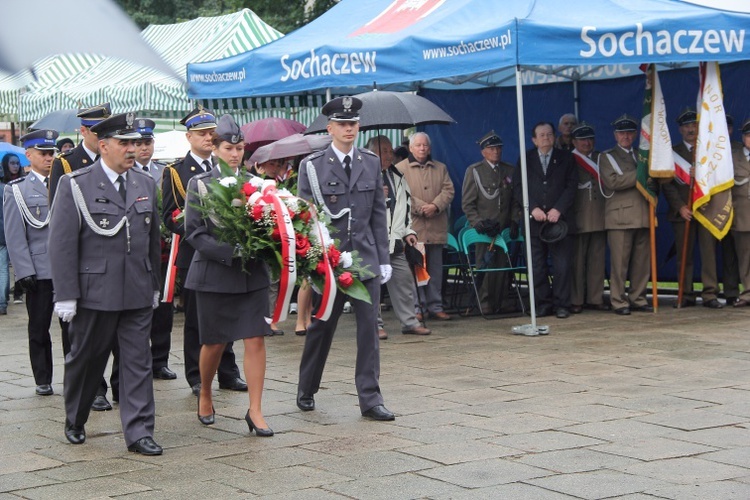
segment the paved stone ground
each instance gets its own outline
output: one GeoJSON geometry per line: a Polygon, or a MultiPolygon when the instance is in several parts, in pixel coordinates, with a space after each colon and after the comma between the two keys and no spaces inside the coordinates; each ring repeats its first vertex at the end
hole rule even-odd
{"type": "Polygon", "coordinates": [[[750,309],[713,311],[699,307],[677,311],[665,304],[657,315],[641,313],[622,318],[610,313],[588,311],[565,320],[543,318],[552,329],[549,337],[517,337],[508,332],[521,321],[465,318],[429,326],[436,332],[430,337],[402,336],[390,311],[385,315],[391,337],[382,343],[382,387],[387,406],[398,415],[394,423],[376,423],[360,418],[353,383],[354,343],[351,314],[344,316],[333,346],[315,412],[301,413],[295,406],[296,376],[303,339],[293,334],[293,321],[283,323],[288,335],[268,339],[268,370],[263,409],[277,436],[269,439],[250,437],[243,419],[247,395],[216,390],[217,424],[207,429],[196,421],[196,402],[182,377],[180,322],[176,325],[170,366],[181,375],[176,381],[156,381],[156,440],[165,447],[165,455],[148,459],[125,451],[117,410],[90,416],[86,445],[70,446],[63,436],[62,365],[58,340],[54,345],[57,359],[53,397],[34,396],[25,337],[25,307],[12,305],[0,325],[0,498],[64,499],[71,498],[371,498],[654,499],[750,499],[750,309]]]}

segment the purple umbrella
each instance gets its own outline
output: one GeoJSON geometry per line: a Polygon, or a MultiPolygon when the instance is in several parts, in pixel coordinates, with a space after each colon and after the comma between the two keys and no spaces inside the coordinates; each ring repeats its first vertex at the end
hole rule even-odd
{"type": "Polygon", "coordinates": [[[264,163],[271,160],[277,159],[281,159],[303,155],[326,148],[330,144],[332,140],[330,136],[306,136],[298,133],[260,147],[254,152],[250,158],[250,162],[264,163]]]}
{"type": "Polygon", "coordinates": [[[251,122],[241,127],[246,145],[246,149],[253,150],[265,145],[294,134],[303,132],[306,126],[294,120],[274,117],[270,117],[251,122]]]}

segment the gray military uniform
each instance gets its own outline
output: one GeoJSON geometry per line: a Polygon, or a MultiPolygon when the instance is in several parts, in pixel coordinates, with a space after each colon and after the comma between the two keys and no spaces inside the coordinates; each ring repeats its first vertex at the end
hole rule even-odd
{"type": "Polygon", "coordinates": [[[26,305],[28,317],[29,352],[33,374],[37,385],[51,384],[53,372],[52,347],[50,329],[53,310],[51,273],[49,255],[47,249],[49,226],[35,227],[31,224],[43,225],[48,217],[48,205],[47,188],[44,182],[33,172],[5,186],[3,207],[4,213],[4,228],[9,256],[13,266],[16,281],[29,276],[35,276],[37,280],[36,291],[27,291],[26,305]],[[23,201],[18,202],[15,198],[14,189],[18,190],[23,201]],[[26,210],[26,215],[22,214],[22,205],[26,210]]]}
{"type": "Polygon", "coordinates": [[[126,444],[130,446],[141,438],[153,436],[155,406],[153,393],[152,362],[149,340],[154,292],[159,290],[160,241],[159,219],[155,181],[148,175],[135,167],[127,172],[126,198],[124,202],[98,161],[92,165],[61,178],[50,225],[50,248],[53,279],[57,301],[77,300],[77,313],[70,326],[71,351],[66,359],[64,392],[67,424],[80,427],[85,424],[108,358],[115,341],[120,344],[120,413],[126,444]],[[91,218],[91,225],[81,216],[72,191],[73,181],[79,187],[91,218]],[[112,229],[125,216],[130,228],[122,227],[113,237],[98,234],[90,225],[105,230],[112,229]]]}
{"type": "MultiPolygon", "coordinates": [[[[364,149],[354,148],[352,153],[351,178],[347,179],[344,169],[333,150],[333,146],[329,146],[326,150],[313,154],[302,161],[299,172],[298,194],[302,199],[313,200],[313,191],[307,167],[309,161],[314,166],[323,200],[333,215],[347,208],[351,210],[351,229],[347,229],[349,219],[347,215],[332,221],[336,231],[331,236],[340,240],[340,250],[345,251],[357,250],[363,262],[377,276],[363,282],[370,294],[372,304],[351,299],[357,322],[357,355],[355,369],[355,380],[361,411],[364,412],[383,403],[379,385],[380,364],[377,325],[380,291],[379,266],[389,264],[389,245],[386,218],[386,208],[380,162],[376,154],[364,149]]],[[[319,389],[326,360],[344,303],[347,297],[338,291],[329,320],[325,321],[314,319],[308,328],[301,361],[298,391],[313,396],[319,389]]]]}

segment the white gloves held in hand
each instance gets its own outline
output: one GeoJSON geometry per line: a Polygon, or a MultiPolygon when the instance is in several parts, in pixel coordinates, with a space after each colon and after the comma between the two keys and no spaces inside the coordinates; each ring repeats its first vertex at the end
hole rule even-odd
{"type": "Polygon", "coordinates": [[[386,284],[384,283],[388,282],[392,275],[392,269],[391,265],[380,265],[380,270],[381,284],[386,284]]]}
{"type": "Polygon", "coordinates": [[[159,306],[160,300],[159,302],[160,295],[160,291],[156,290],[158,291],[154,291],[152,306],[153,309],[157,309],[159,306]]]}
{"type": "Polygon", "coordinates": [[[56,302],[54,306],[54,311],[59,317],[62,321],[66,322],[70,322],[76,314],[77,300],[65,300],[56,302]]]}

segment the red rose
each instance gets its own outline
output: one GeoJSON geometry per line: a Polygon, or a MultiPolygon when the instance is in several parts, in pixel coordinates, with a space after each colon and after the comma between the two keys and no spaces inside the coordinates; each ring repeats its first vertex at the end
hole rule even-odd
{"type": "Polygon", "coordinates": [[[311,217],[311,214],[309,210],[304,210],[299,213],[299,217],[303,222],[308,223],[311,217]]]}
{"type": "Polygon", "coordinates": [[[343,272],[338,278],[339,283],[343,288],[347,288],[351,286],[353,284],[354,280],[352,274],[349,272],[343,272]]]}
{"type": "Polygon", "coordinates": [[[243,185],[242,190],[246,197],[250,197],[251,195],[257,191],[257,188],[248,182],[247,182],[243,185]]]}
{"type": "Polygon", "coordinates": [[[177,219],[181,216],[182,212],[182,210],[178,208],[176,208],[172,213],[172,220],[175,224],[176,223],[179,221],[177,219]]]}
{"type": "Polygon", "coordinates": [[[299,234],[295,234],[296,246],[296,252],[300,257],[304,257],[307,253],[311,246],[309,240],[306,236],[299,234]]]}
{"type": "Polygon", "coordinates": [[[271,238],[276,241],[281,241],[281,237],[280,232],[278,227],[274,227],[271,236],[271,238]]]}
{"type": "Polygon", "coordinates": [[[320,260],[317,265],[316,268],[316,272],[319,274],[324,276],[326,273],[327,268],[324,260],[320,260]]]}
{"type": "Polygon", "coordinates": [[[260,220],[262,218],[263,214],[263,206],[259,204],[256,204],[252,206],[250,214],[252,218],[256,221],[260,220]]]}
{"type": "Polygon", "coordinates": [[[293,210],[289,209],[288,208],[289,217],[290,215],[290,220],[293,220],[296,214],[293,210]]]}
{"type": "Polygon", "coordinates": [[[331,245],[328,250],[328,254],[329,258],[332,268],[334,268],[338,267],[340,258],[340,251],[333,245],[331,245]]]}

